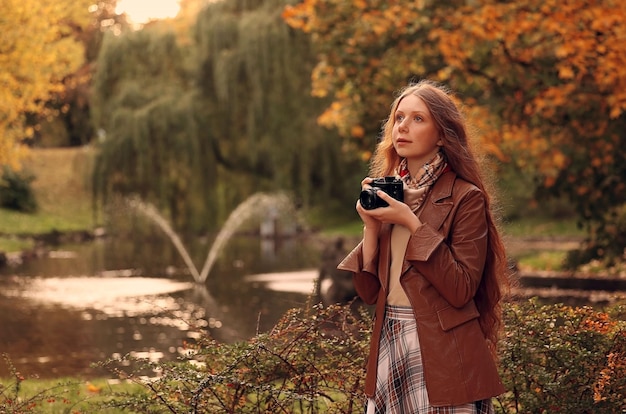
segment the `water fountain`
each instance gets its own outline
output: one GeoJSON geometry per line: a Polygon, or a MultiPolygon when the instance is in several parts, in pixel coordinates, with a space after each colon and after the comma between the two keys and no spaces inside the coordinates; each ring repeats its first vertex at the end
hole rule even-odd
{"type": "Polygon", "coordinates": [[[219,254],[234,234],[246,221],[255,216],[261,216],[277,210],[284,211],[293,211],[293,207],[288,197],[282,194],[276,194],[256,193],[248,198],[233,210],[217,235],[207,254],[203,267],[199,271],[194,263],[179,236],[153,205],[142,201],[136,197],[127,198],[128,205],[150,219],[160,227],[172,242],[184,261],[195,282],[199,284],[204,284],[219,254]]]}

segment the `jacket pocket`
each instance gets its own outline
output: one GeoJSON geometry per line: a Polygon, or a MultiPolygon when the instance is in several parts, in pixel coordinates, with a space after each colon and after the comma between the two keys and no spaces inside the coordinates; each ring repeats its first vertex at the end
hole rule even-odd
{"type": "Polygon", "coordinates": [[[442,329],[444,331],[448,331],[462,324],[479,317],[479,313],[475,305],[474,301],[470,301],[467,305],[460,309],[450,306],[437,311],[437,315],[442,329]]]}

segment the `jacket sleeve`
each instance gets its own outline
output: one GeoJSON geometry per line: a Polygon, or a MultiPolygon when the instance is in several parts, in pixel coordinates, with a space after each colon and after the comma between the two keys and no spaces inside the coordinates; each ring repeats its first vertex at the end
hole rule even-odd
{"type": "Polygon", "coordinates": [[[378,249],[376,252],[373,260],[363,265],[362,241],[338,264],[337,269],[352,272],[353,276],[353,282],[356,291],[359,296],[366,304],[370,305],[375,303],[381,286],[377,273],[378,263],[378,249]]]}
{"type": "Polygon", "coordinates": [[[488,230],[486,215],[485,199],[481,191],[475,188],[466,193],[460,200],[458,208],[454,209],[448,240],[444,240],[444,236],[426,222],[410,237],[407,247],[406,258],[416,270],[426,278],[446,301],[455,307],[461,308],[473,299],[482,277],[486,257],[488,230]]]}

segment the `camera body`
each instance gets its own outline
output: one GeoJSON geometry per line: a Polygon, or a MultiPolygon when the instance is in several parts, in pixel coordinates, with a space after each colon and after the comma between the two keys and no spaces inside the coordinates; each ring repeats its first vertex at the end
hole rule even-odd
{"type": "Polygon", "coordinates": [[[402,202],[404,201],[404,196],[403,181],[392,176],[385,177],[374,179],[371,184],[371,188],[361,191],[359,199],[364,209],[371,210],[380,207],[387,207],[388,203],[377,196],[376,191],[381,190],[395,199],[402,202]]]}

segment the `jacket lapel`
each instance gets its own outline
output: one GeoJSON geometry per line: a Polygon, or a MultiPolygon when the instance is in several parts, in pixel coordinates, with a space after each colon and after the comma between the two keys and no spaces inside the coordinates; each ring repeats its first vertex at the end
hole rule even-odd
{"type": "Polygon", "coordinates": [[[436,230],[440,230],[443,223],[450,212],[453,206],[451,195],[456,175],[453,171],[448,171],[441,176],[435,183],[432,189],[428,195],[423,208],[419,214],[419,218],[421,222],[429,225],[436,230]]]}
{"type": "MultiPolygon", "coordinates": [[[[449,214],[453,206],[453,202],[451,197],[453,185],[456,178],[456,173],[449,171],[445,173],[436,181],[424,202],[424,206],[418,216],[421,222],[429,225],[438,231],[440,231],[442,225],[446,218],[449,214]]],[[[412,265],[405,259],[401,273],[404,274],[412,265]]]]}

